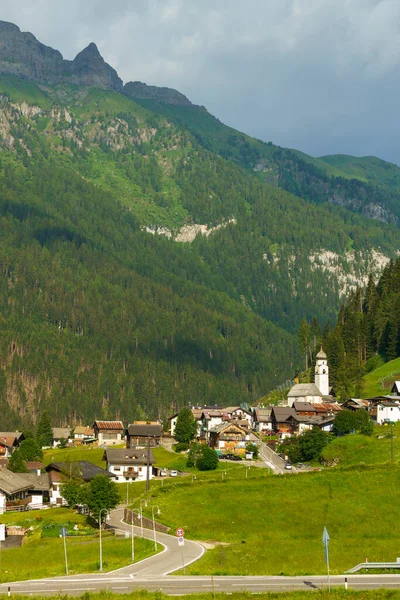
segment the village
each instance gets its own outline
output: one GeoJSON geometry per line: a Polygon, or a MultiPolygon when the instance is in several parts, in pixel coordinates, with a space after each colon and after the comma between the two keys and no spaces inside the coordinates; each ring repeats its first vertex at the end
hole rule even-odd
{"type": "MultiPolygon", "coordinates": [[[[52,461],[45,466],[41,461],[26,461],[26,473],[13,472],[7,468],[11,456],[26,438],[22,432],[0,432],[0,514],[6,511],[37,509],[67,504],[62,495],[62,486],[72,469],[83,481],[88,482],[98,475],[104,475],[117,483],[149,482],[153,478],[179,475],[177,471],[170,472],[156,465],[153,449],[161,445],[171,446],[174,442],[175,429],[179,413],[175,413],[168,418],[168,431],[164,431],[160,422],[135,422],[126,426],[121,420],[111,421],[95,420],[91,427],[79,425],[73,428],[53,427],[53,449],[83,446],[103,449],[104,469],[85,459],[74,463],[52,461]]],[[[329,385],[329,369],[325,352],[321,349],[316,358],[314,383],[296,383],[289,391],[284,404],[266,407],[258,406],[251,408],[244,406],[221,407],[215,406],[191,407],[191,413],[197,425],[195,441],[213,448],[221,459],[240,460],[253,457],[245,450],[249,443],[261,446],[268,450],[268,456],[261,454],[269,466],[282,465],[282,460],[273,450],[273,444],[268,445],[262,442],[274,438],[280,441],[300,435],[306,431],[317,428],[325,432],[331,432],[337,414],[344,409],[352,411],[366,410],[374,422],[379,425],[400,421],[400,381],[395,381],[389,394],[366,399],[350,399],[341,404],[337,402],[329,385]]]]}

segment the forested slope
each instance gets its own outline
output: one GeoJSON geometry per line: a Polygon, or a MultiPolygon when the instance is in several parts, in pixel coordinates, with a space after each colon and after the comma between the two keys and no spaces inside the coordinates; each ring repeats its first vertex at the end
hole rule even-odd
{"type": "MultiPolygon", "coordinates": [[[[341,297],[364,279],[369,271],[379,272],[400,245],[400,231],[393,225],[377,222],[326,203],[319,196],[313,204],[265,182],[267,168],[253,169],[245,145],[226,138],[228,128],[221,124],[222,140],[205,143],[193,127],[144,101],[138,102],[117,91],[67,83],[39,84],[11,75],[0,76],[0,311],[2,322],[0,337],[0,401],[3,429],[31,424],[45,408],[51,412],[55,424],[87,422],[94,418],[161,418],[185,404],[234,404],[253,401],[294,373],[300,362],[295,333],[302,319],[316,315],[322,324],[335,317],[341,297]],[[185,228],[197,230],[200,224],[207,235],[189,236],[191,243],[174,241],[185,228]]],[[[276,148],[248,138],[249,147],[276,153],[276,148]]]]}

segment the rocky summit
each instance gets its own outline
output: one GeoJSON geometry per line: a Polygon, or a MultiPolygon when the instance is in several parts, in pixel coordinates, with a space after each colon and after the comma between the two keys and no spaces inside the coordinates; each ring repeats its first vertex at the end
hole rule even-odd
{"type": "Polygon", "coordinates": [[[124,87],[124,92],[127,96],[138,99],[148,99],[153,100],[167,104],[178,106],[193,106],[186,96],[176,90],[166,87],[149,86],[145,83],[139,81],[127,83],[124,87]]]}

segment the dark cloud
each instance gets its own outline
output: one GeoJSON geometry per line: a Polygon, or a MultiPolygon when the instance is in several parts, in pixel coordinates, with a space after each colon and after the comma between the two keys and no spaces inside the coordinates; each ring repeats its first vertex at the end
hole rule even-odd
{"type": "Polygon", "coordinates": [[[59,49],[66,58],[71,58],[91,41],[95,41],[106,60],[115,67],[124,81],[141,80],[151,84],[175,87],[199,104],[203,104],[224,122],[260,138],[317,155],[332,153],[374,154],[400,164],[400,152],[397,141],[400,126],[398,116],[400,39],[400,3],[390,0],[236,0],[87,0],[12,0],[0,0],[1,18],[18,24],[22,30],[31,30],[42,42],[59,49]]]}

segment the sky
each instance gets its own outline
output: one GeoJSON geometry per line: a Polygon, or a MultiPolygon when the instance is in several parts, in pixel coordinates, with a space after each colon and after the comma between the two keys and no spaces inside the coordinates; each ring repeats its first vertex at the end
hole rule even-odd
{"type": "Polygon", "coordinates": [[[316,156],[341,153],[359,156],[372,155],[400,164],[399,132],[400,58],[400,2],[395,0],[35,0],[0,0],[0,19],[15,23],[24,31],[30,31],[43,43],[61,51],[65,59],[71,59],[93,40],[106,61],[115,68],[124,82],[140,80],[152,85],[172,87],[184,93],[195,104],[203,105],[223,122],[260,139],[303,151],[316,156]]]}

